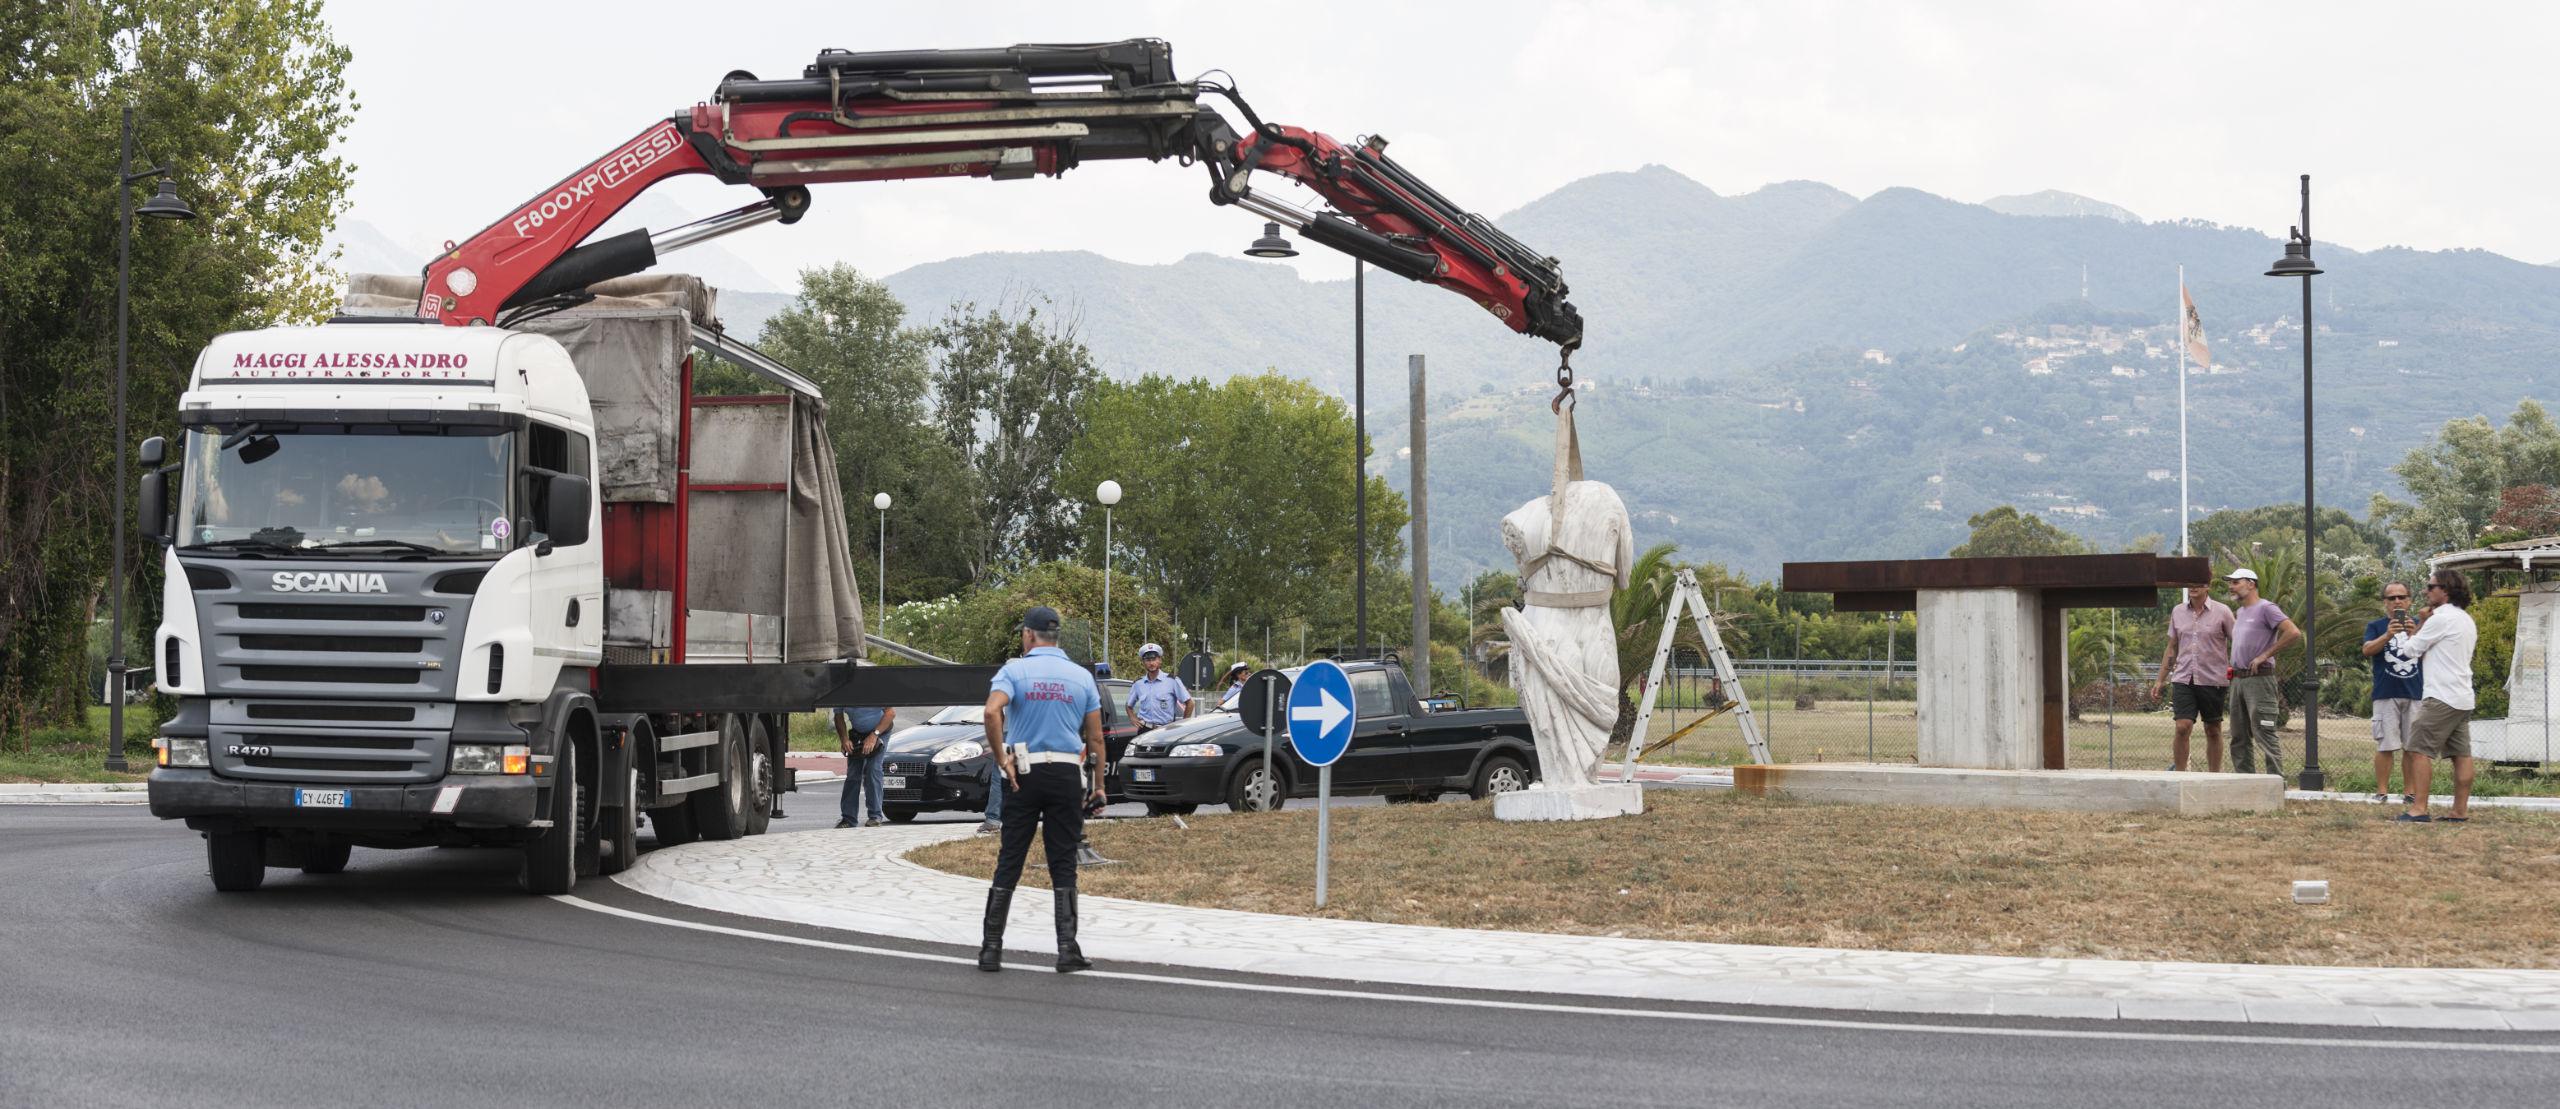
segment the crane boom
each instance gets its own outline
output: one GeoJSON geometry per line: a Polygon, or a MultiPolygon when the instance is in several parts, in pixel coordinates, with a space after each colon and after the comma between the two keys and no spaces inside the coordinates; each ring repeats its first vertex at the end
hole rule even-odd
{"type": "Polygon", "coordinates": [[[932,177],[1022,178],[1059,175],[1087,161],[1126,159],[1196,163],[1208,168],[1211,202],[1240,207],[1391,272],[1464,294],[1515,331],[1552,341],[1569,352],[1581,344],[1582,324],[1556,263],[1447,199],[1386,155],[1386,140],[1370,136],[1350,145],[1314,131],[1265,123],[1229,84],[1175,78],[1168,43],[1153,38],[1110,43],[872,52],[824,51],[795,79],[767,80],[732,72],[706,101],[649,126],[428,263],[418,313],[455,325],[498,323],[503,314],[574,296],[596,281],[648,269],[661,253],[766,222],[794,222],[808,210],[810,185],[932,177]],[[589,241],[613,215],[657,182],[692,173],[761,189],[764,200],[669,232],[638,231],[589,241]],[[1330,211],[1311,211],[1253,187],[1257,171],[1296,181],[1324,199],[1330,211]],[[1204,97],[1224,98],[1247,122],[1240,133],[1204,97]]]}

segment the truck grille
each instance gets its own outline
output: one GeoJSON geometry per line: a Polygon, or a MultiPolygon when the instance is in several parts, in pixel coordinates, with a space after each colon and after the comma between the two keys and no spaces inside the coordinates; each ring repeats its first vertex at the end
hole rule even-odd
{"type": "Polygon", "coordinates": [[[415,637],[392,637],[320,635],[248,634],[239,636],[237,641],[243,649],[255,651],[281,651],[337,653],[417,653],[425,641],[415,637]]]}
{"type": "Polygon", "coordinates": [[[252,720],[347,721],[405,723],[415,719],[418,710],[412,705],[357,705],[310,703],[258,703],[245,706],[245,715],[252,720]]]}
{"type": "Polygon", "coordinates": [[[245,603],[236,606],[240,618],[248,620],[331,621],[355,621],[393,623],[414,623],[427,619],[425,606],[382,605],[245,603]]]}

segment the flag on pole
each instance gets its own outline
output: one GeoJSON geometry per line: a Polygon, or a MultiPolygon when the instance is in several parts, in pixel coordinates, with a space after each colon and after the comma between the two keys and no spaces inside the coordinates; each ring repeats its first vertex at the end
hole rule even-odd
{"type": "Polygon", "coordinates": [[[2182,315],[2180,337],[2185,346],[2189,360],[2199,369],[2209,369],[2212,364],[2209,353],[2202,323],[2191,296],[2181,284],[2182,315]]]}

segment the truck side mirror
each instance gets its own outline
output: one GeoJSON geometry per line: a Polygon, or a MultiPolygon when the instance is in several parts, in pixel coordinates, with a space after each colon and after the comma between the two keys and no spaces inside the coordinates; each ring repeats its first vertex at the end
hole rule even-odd
{"type": "Polygon", "coordinates": [[[155,436],[147,439],[140,444],[138,450],[138,463],[144,467],[157,467],[163,464],[166,454],[166,439],[155,436]]]}
{"type": "MultiPolygon", "coordinates": [[[[137,502],[137,530],[145,537],[154,542],[166,542],[169,538],[166,482],[168,475],[166,471],[155,468],[143,474],[140,479],[137,502]]],[[[161,442],[155,438],[144,445],[147,457],[151,445],[161,442]]],[[[156,462],[145,463],[156,466],[156,462]]]]}
{"type": "Polygon", "coordinates": [[[548,543],[555,546],[577,546],[589,539],[589,520],[592,504],[592,489],[587,479],[579,475],[555,473],[547,477],[547,493],[544,517],[539,523],[548,543]]]}

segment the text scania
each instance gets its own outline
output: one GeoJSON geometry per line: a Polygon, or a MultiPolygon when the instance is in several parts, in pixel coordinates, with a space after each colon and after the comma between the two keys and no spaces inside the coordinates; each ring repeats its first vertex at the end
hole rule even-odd
{"type": "Polygon", "coordinates": [[[346,572],[278,571],[271,576],[273,590],[282,592],[388,593],[388,588],[384,575],[377,573],[346,572]]]}
{"type": "Polygon", "coordinates": [[[618,189],[624,181],[680,148],[681,140],[673,123],[660,126],[595,164],[592,168],[560,186],[553,194],[526,206],[511,220],[511,227],[522,237],[572,211],[600,187],[609,190],[618,189]]]}

